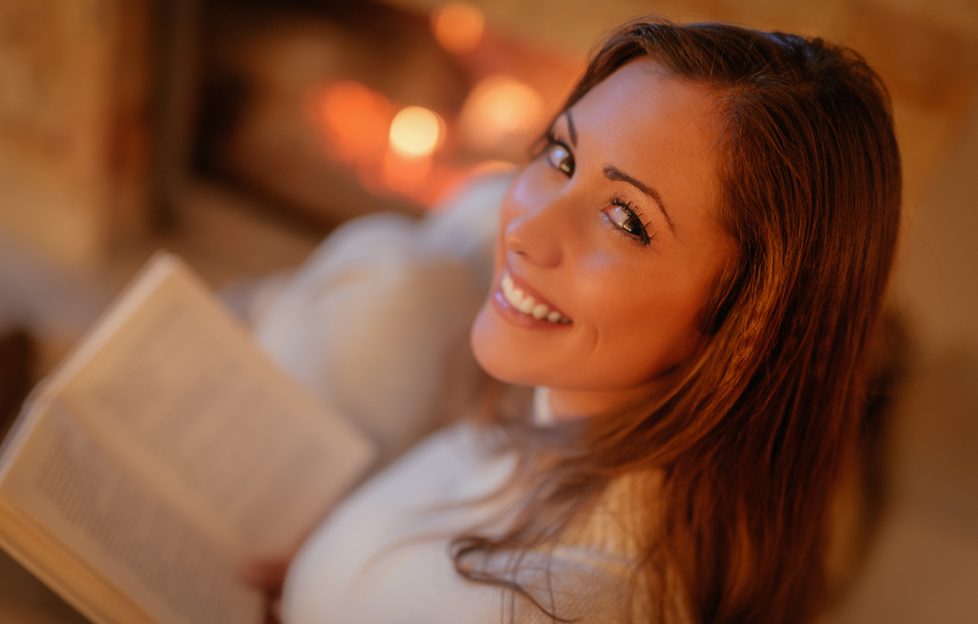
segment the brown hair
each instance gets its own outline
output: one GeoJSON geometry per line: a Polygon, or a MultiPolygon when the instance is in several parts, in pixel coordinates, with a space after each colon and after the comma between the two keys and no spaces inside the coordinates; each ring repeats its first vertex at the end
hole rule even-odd
{"type": "MultiPolygon", "coordinates": [[[[737,244],[736,262],[719,278],[717,294],[704,311],[705,345],[687,365],[678,384],[658,404],[640,413],[590,419],[545,430],[508,423],[531,471],[519,477],[528,487],[521,512],[507,534],[497,539],[469,533],[452,542],[456,569],[466,578],[506,586],[543,605],[510,577],[485,573],[472,562],[492,553],[523,552],[555,541],[571,520],[584,512],[616,476],[657,472],[663,480],[647,493],[661,510],[656,522],[648,521],[642,541],[641,577],[651,593],[662,592],[665,571],[678,578],[688,616],[700,622],[809,622],[824,599],[828,509],[866,404],[866,349],[879,317],[899,227],[901,173],[888,96],[879,78],[857,53],[813,39],[719,24],[676,25],[659,19],[629,22],[603,43],[565,104],[568,108],[627,61],[649,57],[680,78],[710,87],[716,94],[723,129],[720,140],[720,221],[737,244]]],[[[672,598],[652,595],[662,605],[672,598]]]]}

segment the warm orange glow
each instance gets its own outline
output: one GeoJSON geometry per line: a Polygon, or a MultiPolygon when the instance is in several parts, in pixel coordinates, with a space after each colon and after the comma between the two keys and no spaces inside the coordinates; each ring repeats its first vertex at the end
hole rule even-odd
{"type": "Polygon", "coordinates": [[[472,90],[463,106],[459,123],[466,140],[477,149],[490,149],[500,144],[511,143],[513,139],[522,139],[539,129],[544,111],[542,99],[538,93],[526,84],[512,77],[498,75],[483,79],[472,90]]]}
{"type": "Polygon", "coordinates": [[[430,155],[440,144],[443,138],[443,131],[444,123],[438,115],[427,109],[416,106],[411,106],[403,109],[396,114],[390,125],[389,135],[391,147],[402,155],[410,157],[418,157],[430,155]]]}
{"type": "Polygon", "coordinates": [[[397,194],[407,196],[415,195],[425,184],[432,167],[432,160],[428,158],[407,157],[392,150],[386,153],[381,164],[381,180],[386,187],[397,194]]]}
{"type": "Polygon", "coordinates": [[[508,166],[501,162],[486,162],[480,165],[462,164],[440,159],[434,154],[446,140],[446,123],[439,115],[425,108],[413,106],[397,111],[393,104],[380,93],[358,82],[343,80],[316,87],[308,96],[306,108],[311,124],[322,140],[324,155],[345,164],[367,190],[375,195],[407,201],[430,208],[441,201],[476,171],[483,173],[502,169],[508,166]]]}
{"type": "Polygon", "coordinates": [[[379,160],[387,146],[387,133],[394,108],[382,95],[359,83],[352,81],[341,81],[332,84],[314,93],[310,107],[313,119],[324,139],[329,152],[343,161],[350,163],[379,160]]]}
{"type": "Polygon", "coordinates": [[[470,174],[472,177],[493,175],[507,172],[511,172],[516,169],[516,165],[512,162],[501,160],[487,160],[476,165],[471,169],[470,174]]]}
{"type": "Polygon", "coordinates": [[[453,1],[443,4],[434,11],[431,19],[433,32],[436,39],[440,44],[451,52],[460,53],[468,52],[477,46],[483,35],[485,24],[484,14],[474,5],[464,2],[453,1]]]}

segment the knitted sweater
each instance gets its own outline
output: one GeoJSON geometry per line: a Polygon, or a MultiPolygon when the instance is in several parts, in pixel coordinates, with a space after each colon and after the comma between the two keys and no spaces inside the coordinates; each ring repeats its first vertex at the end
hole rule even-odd
{"type": "MultiPolygon", "coordinates": [[[[444,504],[466,500],[491,492],[511,475],[516,459],[511,455],[488,455],[477,443],[475,430],[465,425],[457,425],[432,436],[399,461],[364,485],[334,511],[305,544],[290,569],[283,594],[282,613],[285,624],[335,623],[339,624],[408,623],[494,624],[502,622],[549,622],[553,621],[527,600],[499,587],[467,581],[455,571],[448,549],[451,538],[482,521],[504,521],[507,504],[504,500],[447,509],[444,504]]],[[[648,622],[653,620],[646,590],[633,586],[636,549],[629,528],[632,484],[625,479],[613,483],[592,513],[549,552],[530,552],[522,560],[514,579],[560,616],[580,622],[648,622]]],[[[506,563],[489,561],[490,569],[506,563]]]]}

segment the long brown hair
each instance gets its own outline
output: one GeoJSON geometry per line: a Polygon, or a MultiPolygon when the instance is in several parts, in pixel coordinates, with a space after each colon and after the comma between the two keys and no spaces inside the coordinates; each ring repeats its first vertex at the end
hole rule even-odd
{"type": "MultiPolygon", "coordinates": [[[[723,129],[720,141],[720,221],[737,244],[736,262],[718,279],[715,297],[705,307],[702,327],[707,339],[670,393],[650,409],[613,418],[594,418],[543,430],[508,421],[527,468],[519,479],[527,487],[521,511],[507,533],[498,539],[469,533],[453,541],[454,566],[465,578],[509,587],[544,607],[510,577],[485,573],[473,562],[495,552],[522,552],[550,542],[618,476],[654,472],[662,477],[647,489],[648,507],[661,509],[657,520],[646,522],[639,573],[651,593],[662,592],[665,571],[678,578],[687,615],[700,622],[809,622],[824,599],[828,509],[866,404],[866,348],[878,321],[899,227],[901,172],[888,95],[878,76],[856,52],[813,39],[719,24],[678,25],[657,19],[627,23],[601,46],[565,104],[568,108],[627,61],[649,57],[680,78],[710,87],[716,94],[723,129]]],[[[651,596],[662,604],[668,596],[651,596]]]]}

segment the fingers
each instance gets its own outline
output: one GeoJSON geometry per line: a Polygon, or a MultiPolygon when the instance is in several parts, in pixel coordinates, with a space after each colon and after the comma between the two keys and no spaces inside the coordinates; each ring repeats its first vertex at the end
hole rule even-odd
{"type": "Polygon", "coordinates": [[[265,603],[265,624],[280,624],[281,620],[280,609],[280,599],[276,597],[274,598],[268,598],[265,603]]]}
{"type": "Polygon", "coordinates": [[[247,562],[238,568],[238,577],[248,585],[263,592],[278,591],[283,584],[288,568],[289,562],[285,560],[262,560],[247,562]]]}

